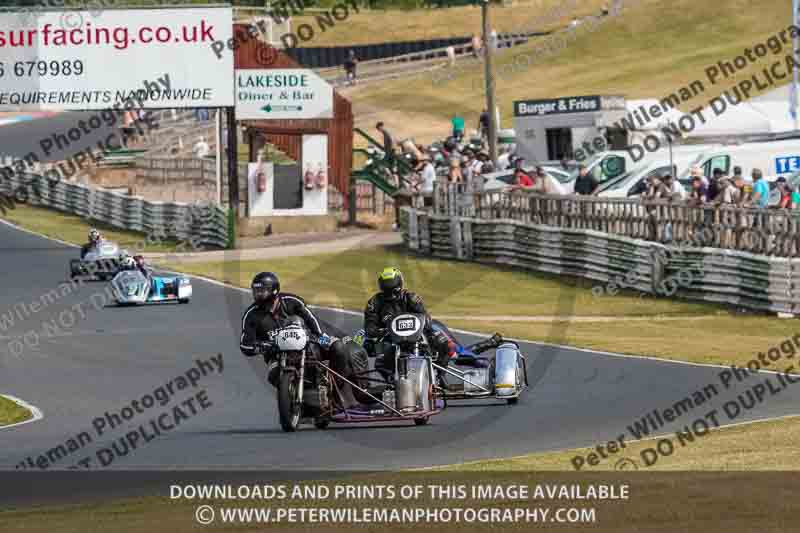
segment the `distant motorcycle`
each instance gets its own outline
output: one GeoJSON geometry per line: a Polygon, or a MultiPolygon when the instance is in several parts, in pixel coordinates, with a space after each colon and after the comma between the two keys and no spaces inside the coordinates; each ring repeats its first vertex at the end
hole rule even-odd
{"type": "Polygon", "coordinates": [[[192,296],[192,287],[189,278],[181,276],[174,277],[146,276],[139,270],[124,270],[117,273],[111,282],[112,291],[118,305],[131,305],[175,302],[184,304],[189,302],[192,296]]]}
{"type": "Polygon", "coordinates": [[[113,278],[119,270],[119,260],[120,254],[124,252],[117,244],[110,241],[103,240],[86,252],[84,256],[80,259],[72,259],[69,264],[70,278],[87,277],[91,279],[98,279],[104,281],[113,278]]]}
{"type": "Polygon", "coordinates": [[[426,425],[432,416],[441,412],[444,402],[436,399],[434,384],[436,380],[432,358],[423,333],[425,317],[419,315],[405,314],[392,319],[387,338],[392,348],[382,357],[391,357],[395,367],[390,371],[383,361],[376,361],[375,368],[356,374],[351,381],[335,371],[327,364],[319,359],[319,340],[301,324],[290,324],[277,331],[274,341],[279,350],[278,410],[282,429],[287,432],[296,431],[300,424],[311,423],[318,429],[324,429],[331,423],[352,423],[402,421],[412,421],[417,425],[426,425]],[[354,407],[344,404],[340,382],[349,385],[362,403],[354,407]],[[358,384],[370,383],[376,385],[364,387],[358,384]]]}

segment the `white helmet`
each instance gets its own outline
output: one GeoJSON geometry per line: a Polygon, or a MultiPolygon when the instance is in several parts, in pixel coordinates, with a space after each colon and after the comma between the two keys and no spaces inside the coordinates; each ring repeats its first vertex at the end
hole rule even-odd
{"type": "Polygon", "coordinates": [[[88,237],[90,242],[94,242],[99,241],[101,236],[99,231],[93,228],[89,231],[88,237]]]}
{"type": "Polygon", "coordinates": [[[137,268],[135,260],[131,257],[130,256],[126,257],[122,260],[121,265],[123,269],[128,269],[132,270],[137,268]]]}

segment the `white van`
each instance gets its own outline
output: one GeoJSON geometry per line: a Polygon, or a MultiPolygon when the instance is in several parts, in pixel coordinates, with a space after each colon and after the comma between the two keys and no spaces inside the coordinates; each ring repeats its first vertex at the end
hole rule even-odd
{"type": "Polygon", "coordinates": [[[673,154],[671,162],[668,155],[666,158],[653,158],[639,165],[632,170],[617,178],[608,181],[600,186],[597,191],[597,196],[609,198],[620,198],[635,197],[646,191],[649,179],[654,176],[660,177],[666,174],[674,176],[678,175],[679,170],[685,168],[697,157],[693,154],[673,154]]]}
{"type": "Polygon", "coordinates": [[[661,150],[649,154],[628,172],[601,185],[598,189],[598,195],[604,197],[624,198],[639,195],[647,189],[647,180],[654,175],[662,176],[668,173],[676,177],[685,169],[690,167],[691,163],[697,159],[698,155],[723,146],[718,144],[708,144],[704,145],[679,145],[673,147],[671,155],[669,150],[661,150]]]}
{"type": "Polygon", "coordinates": [[[700,165],[706,177],[711,177],[714,169],[719,168],[727,175],[731,175],[735,166],[742,167],[742,173],[746,180],[750,180],[753,169],[759,168],[767,181],[774,181],[778,176],[792,173],[800,169],[800,139],[746,143],[738,145],[732,145],[722,146],[712,151],[705,152],[696,157],[692,164],[678,177],[682,183],[688,182],[692,165],[700,165]]]}

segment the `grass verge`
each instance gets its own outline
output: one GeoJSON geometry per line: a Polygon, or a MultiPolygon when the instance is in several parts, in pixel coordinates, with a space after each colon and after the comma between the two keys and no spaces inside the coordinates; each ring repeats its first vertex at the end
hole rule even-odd
{"type": "MultiPolygon", "coordinates": [[[[630,469],[653,471],[720,471],[725,470],[748,471],[800,471],[800,450],[795,444],[800,436],[800,416],[782,419],[753,423],[713,430],[702,436],[695,436],[692,442],[687,440],[685,447],[678,444],[674,435],[670,435],[676,450],[671,455],[658,457],[653,463],[649,453],[644,454],[653,465],[647,467],[641,456],[644,449],[655,447],[657,440],[651,439],[627,443],[626,447],[595,466],[584,466],[581,471],[601,471],[605,472],[624,469],[616,465],[623,459],[635,461],[637,469],[630,463],[626,463],[630,469]]],[[[444,468],[450,470],[470,472],[490,471],[501,472],[557,471],[574,470],[571,461],[577,455],[586,456],[594,450],[594,447],[534,454],[509,459],[482,461],[444,468]]],[[[720,423],[727,418],[720,414],[720,423]]]]}
{"type": "Polygon", "coordinates": [[[626,321],[624,316],[619,316],[618,320],[610,322],[579,322],[575,321],[554,326],[546,323],[493,322],[469,320],[447,320],[448,325],[455,328],[488,333],[499,331],[510,337],[540,341],[625,354],[652,356],[668,359],[713,364],[735,364],[743,366],[762,352],[800,334],[800,328],[795,320],[785,320],[767,316],[725,314],[674,320],[660,320],[626,321]]]}
{"type": "Polygon", "coordinates": [[[169,268],[216,279],[241,287],[248,287],[254,275],[261,271],[270,270],[280,274],[283,290],[301,295],[309,302],[319,305],[361,310],[376,290],[377,273],[387,266],[396,266],[403,272],[407,287],[421,295],[431,313],[445,315],[511,315],[616,316],[699,315],[723,311],[712,306],[662,300],[647,300],[628,295],[611,298],[596,298],[591,293],[592,283],[583,280],[529,273],[505,268],[462,262],[422,258],[409,255],[395,246],[353,250],[341,253],[279,259],[204,263],[174,263],[164,265],[169,268]]]}
{"type": "Polygon", "coordinates": [[[16,403],[4,397],[0,396],[0,427],[25,421],[32,417],[32,413],[28,410],[22,407],[16,403]]]}
{"type": "Polygon", "coordinates": [[[87,234],[91,228],[98,228],[105,238],[114,242],[132,253],[141,252],[163,252],[174,251],[178,245],[177,241],[165,239],[159,242],[151,242],[145,234],[122,230],[97,222],[92,223],[78,216],[64,213],[55,210],[23,204],[17,204],[15,208],[9,209],[0,217],[22,228],[36,232],[52,238],[79,245],[87,243],[87,234]]]}

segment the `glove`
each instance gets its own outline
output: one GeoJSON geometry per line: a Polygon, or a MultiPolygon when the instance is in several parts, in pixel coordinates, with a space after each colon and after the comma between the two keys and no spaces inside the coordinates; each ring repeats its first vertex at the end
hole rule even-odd
{"type": "Polygon", "coordinates": [[[276,344],[269,342],[261,342],[256,347],[256,352],[261,355],[264,355],[266,359],[272,357],[278,353],[278,348],[276,344]]]}
{"type": "Polygon", "coordinates": [[[319,345],[322,347],[326,348],[330,346],[333,342],[333,338],[324,333],[319,336],[318,341],[319,345]]]}

